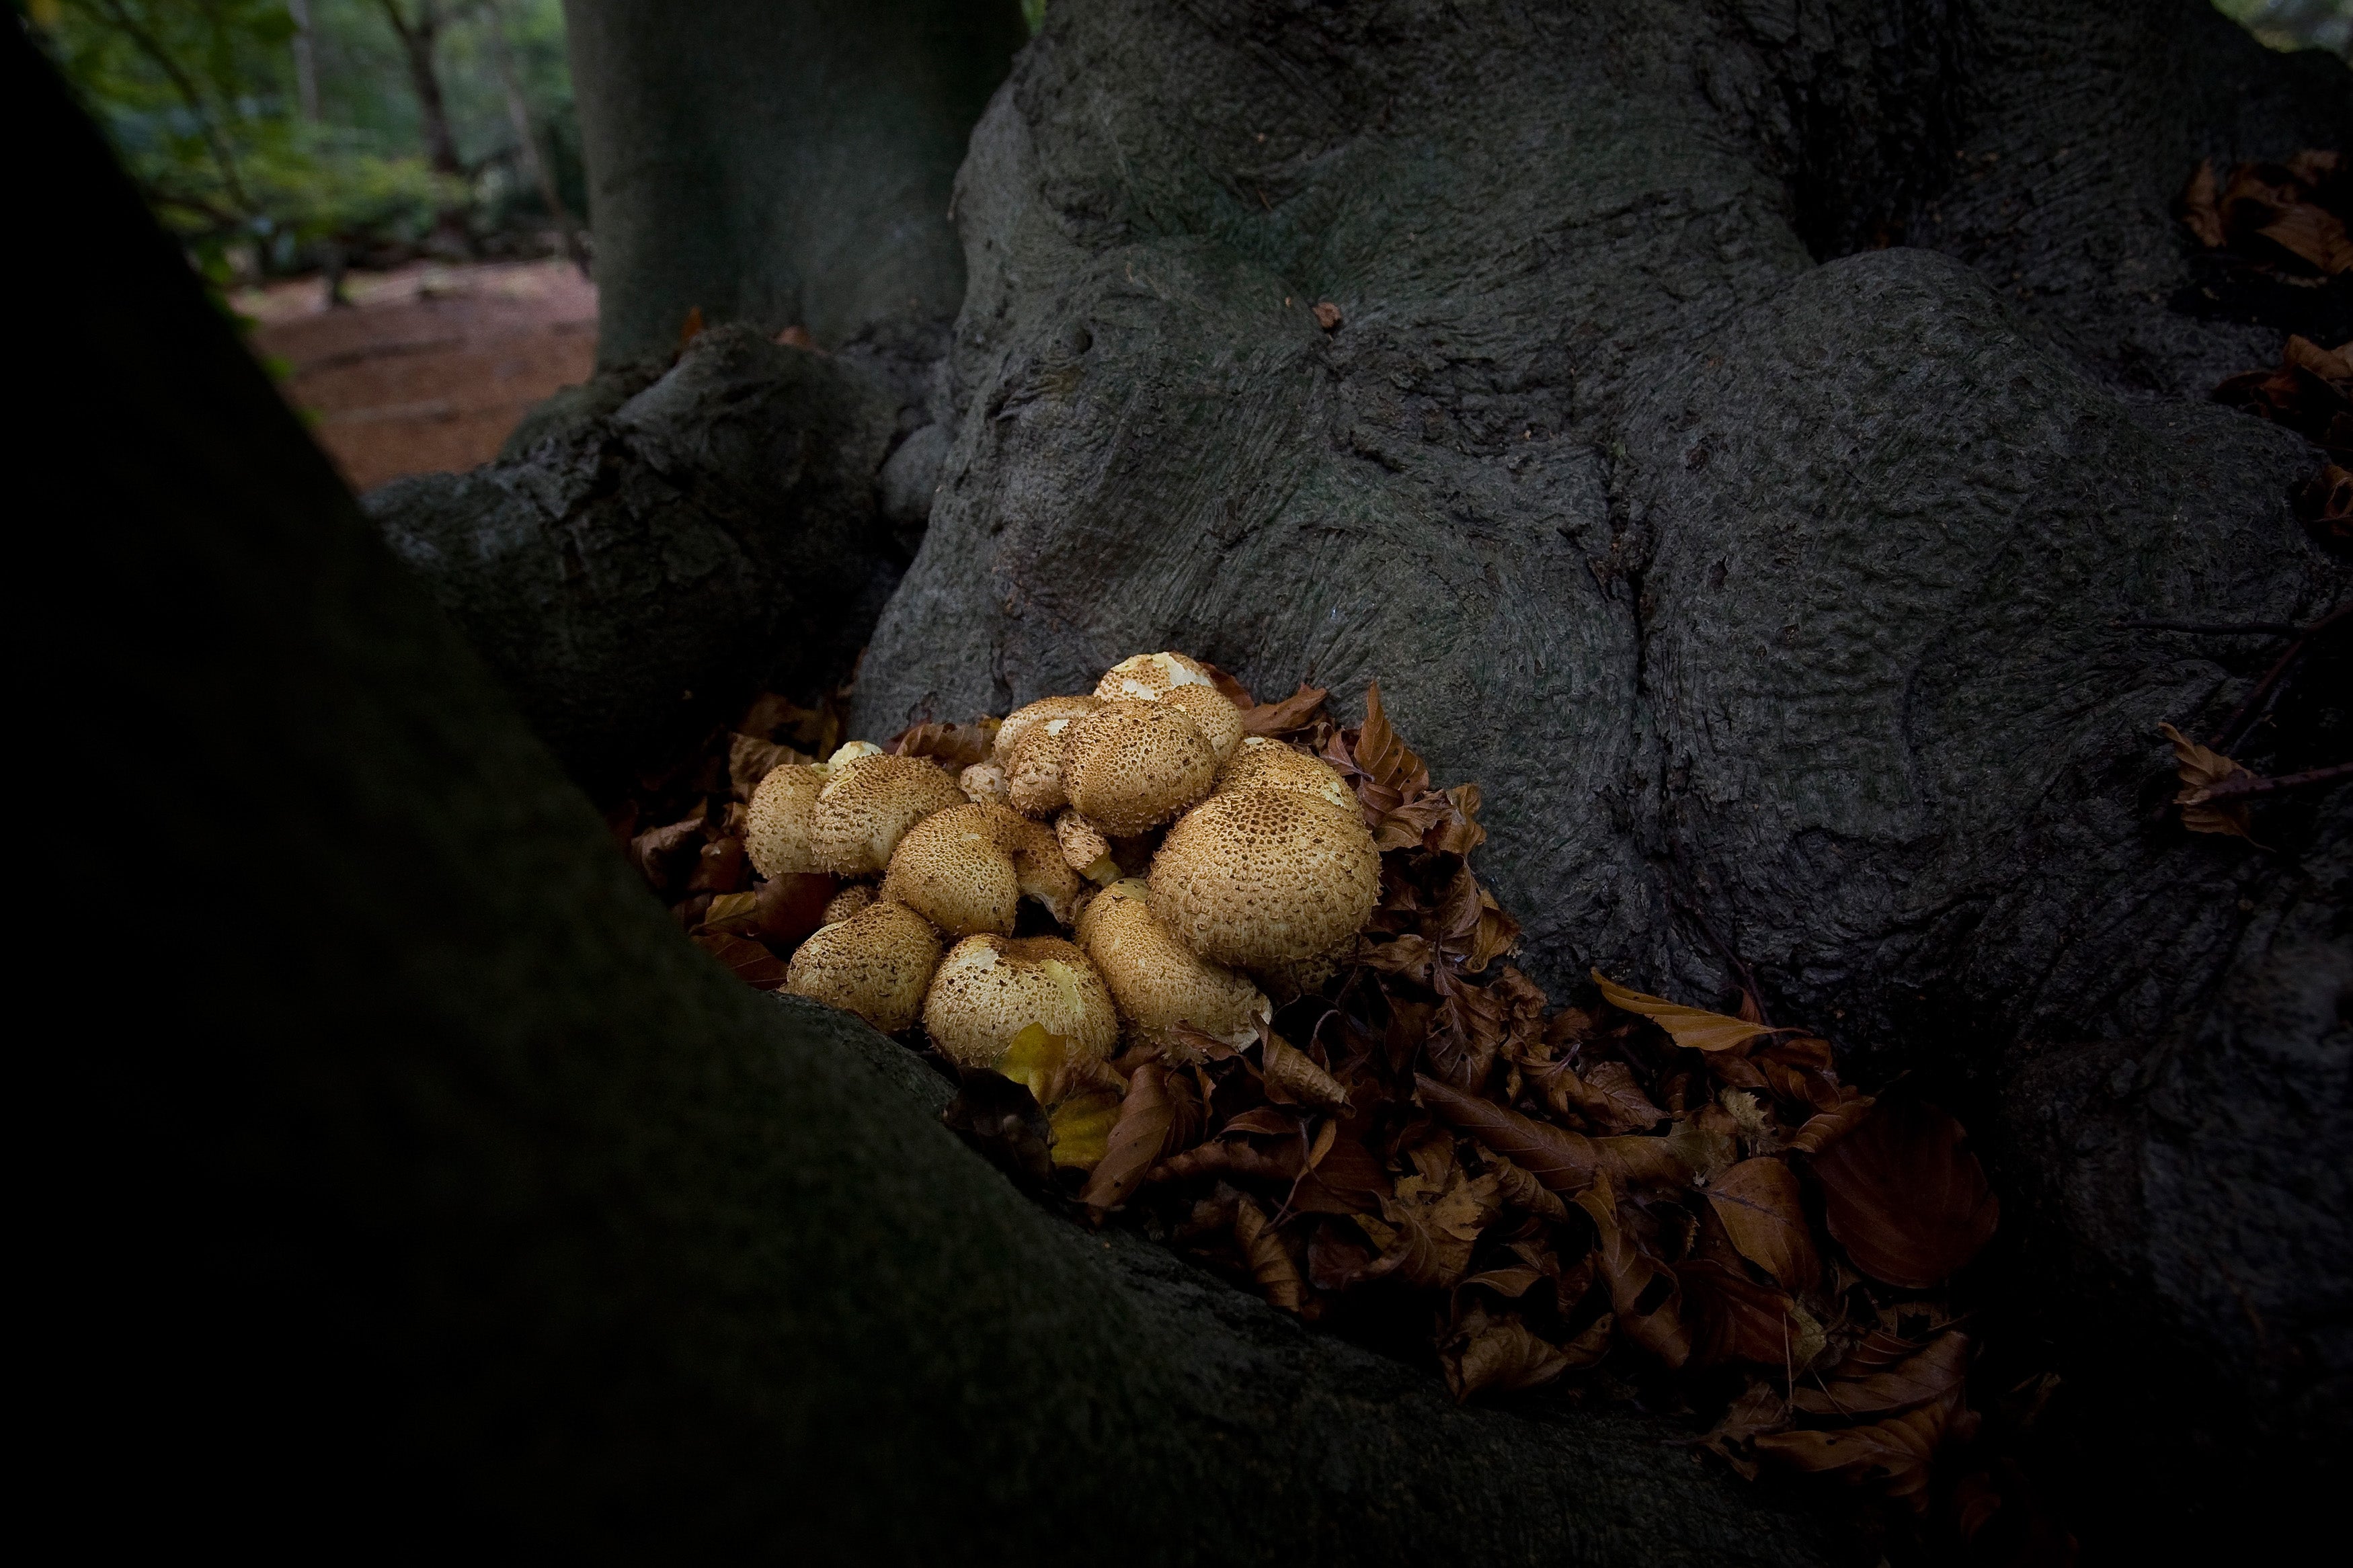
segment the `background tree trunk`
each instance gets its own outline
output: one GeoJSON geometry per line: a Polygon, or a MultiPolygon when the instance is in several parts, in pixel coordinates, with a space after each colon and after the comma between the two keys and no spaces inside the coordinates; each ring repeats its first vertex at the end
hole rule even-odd
{"type": "Polygon", "coordinates": [[[963,264],[948,216],[951,183],[970,128],[1026,33],[1017,0],[712,0],[686,14],[660,0],[566,0],[569,47],[588,168],[600,279],[600,363],[612,365],[675,348],[687,310],[699,307],[706,321],[745,321],[770,331],[799,324],[828,349],[895,323],[929,323],[953,315],[963,295],[963,264]]]}
{"type": "Polygon", "coordinates": [[[139,1547],[233,1539],[246,1553],[414,1558],[461,1540],[502,1555],[579,1559],[1307,1563],[1537,1557],[1608,1563],[1803,1563],[1834,1559],[1821,1526],[1669,1447],[1648,1423],[1461,1412],[1426,1378],[1298,1326],[1137,1239],[1092,1237],[1039,1209],[941,1127],[912,1058],[840,1015],[751,994],[680,937],[484,672],[377,538],[20,37],[9,37],[5,102],[44,148],[28,205],[51,222],[72,211],[94,244],[62,331],[35,323],[63,388],[35,413],[29,548],[34,755],[74,759],[74,801],[104,833],[37,836],[37,875],[69,904],[37,937],[30,969],[82,1006],[45,1107],[36,1226],[43,1499],[64,1498],[79,1538],[139,1547]],[[153,889],[172,910],[153,939],[118,937],[128,889],[153,889]],[[118,723],[136,734],[135,757],[89,753],[118,723]]]}

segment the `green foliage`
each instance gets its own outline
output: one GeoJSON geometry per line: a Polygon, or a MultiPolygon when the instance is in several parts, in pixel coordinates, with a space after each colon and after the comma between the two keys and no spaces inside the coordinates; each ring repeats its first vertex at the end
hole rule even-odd
{"type": "MultiPolygon", "coordinates": [[[[489,29],[499,26],[530,121],[575,214],[584,205],[559,0],[441,0],[436,63],[463,174],[437,174],[430,166],[410,64],[379,0],[309,0],[309,45],[315,69],[317,119],[305,116],[297,62],[301,35],[288,0],[20,0],[31,32],[74,86],[158,216],[209,275],[225,276],[233,253],[277,269],[305,264],[328,239],[357,251],[413,247],[452,221],[475,234],[492,233],[544,206],[523,158],[489,29]]],[[[399,0],[405,16],[417,14],[417,0],[399,0]]]]}
{"type": "Polygon", "coordinates": [[[2345,0],[2215,0],[2216,7],[2244,26],[2269,47],[2284,50],[2323,48],[2353,58],[2353,5],[2345,0]]]}

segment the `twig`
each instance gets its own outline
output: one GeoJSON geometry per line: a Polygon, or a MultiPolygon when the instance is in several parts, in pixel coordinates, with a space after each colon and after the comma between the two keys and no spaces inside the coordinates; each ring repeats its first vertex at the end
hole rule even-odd
{"type": "Polygon", "coordinates": [[[2353,777],[2353,761],[2304,772],[2273,777],[2264,777],[2242,771],[2213,785],[2181,796],[2178,804],[2185,805],[2204,805],[2304,788],[2320,786],[2353,777]]]}
{"type": "Polygon", "coordinates": [[[2232,715],[2229,721],[2209,743],[2213,750],[2228,755],[2265,711],[2279,684],[2316,638],[2336,626],[2353,612],[2353,604],[2340,605],[2312,626],[2301,631],[2232,715]]]}
{"type": "Polygon", "coordinates": [[[2221,636],[2248,635],[2304,637],[2315,628],[2290,623],[2268,622],[2200,622],[2132,618],[2111,620],[2112,628],[2152,630],[2221,636]]]}
{"type": "Polygon", "coordinates": [[[1736,972],[1745,991],[1757,1009],[1759,1025],[1770,1027],[1761,993],[1751,971],[1736,952],[1720,936],[1700,906],[1671,892],[1671,899],[1694,918],[1704,933],[1736,972]]]}

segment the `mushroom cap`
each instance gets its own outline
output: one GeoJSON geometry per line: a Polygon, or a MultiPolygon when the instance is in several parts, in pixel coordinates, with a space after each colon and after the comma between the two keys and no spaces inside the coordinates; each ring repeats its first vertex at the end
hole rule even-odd
{"type": "Polygon", "coordinates": [[[1100,705],[1096,697],[1075,696],[1051,696],[1018,709],[1000,724],[993,743],[992,759],[1010,775],[1012,760],[1021,742],[1033,727],[1052,720],[1080,718],[1100,705]]]}
{"type": "Polygon", "coordinates": [[[797,948],[789,963],[784,990],[859,1015],[881,1032],[897,1033],[914,1022],[941,955],[940,938],[927,921],[901,904],[881,900],[846,920],[822,927],[797,948]]]}
{"type": "Polygon", "coordinates": [[[1217,785],[1218,794],[1250,788],[1286,789],[1315,796],[1345,810],[1358,810],[1358,800],[1345,779],[1330,763],[1272,738],[1246,737],[1222,768],[1217,785]]]}
{"type": "Polygon", "coordinates": [[[837,890],[825,905],[820,916],[820,926],[830,925],[851,918],[877,901],[878,894],[876,888],[870,883],[857,882],[843,886],[837,890]]]}
{"type": "Polygon", "coordinates": [[[1216,680],[1205,665],[1187,656],[1171,651],[1132,656],[1113,666],[1098,683],[1094,696],[1106,700],[1117,699],[1153,700],[1160,699],[1180,685],[1198,684],[1215,689],[1216,680]]]}
{"type": "Polygon", "coordinates": [[[1248,977],[1202,959],[1178,940],[1148,910],[1145,883],[1131,878],[1112,884],[1081,913],[1077,926],[1078,943],[1101,973],[1130,1037],[1148,1042],[1179,1022],[1238,1046],[1255,1037],[1257,1017],[1267,1000],[1248,977]]]}
{"type": "Polygon", "coordinates": [[[1025,815],[1042,819],[1050,816],[1068,804],[1062,770],[1065,734],[1083,715],[1051,715],[1027,729],[1007,764],[1008,805],[1025,815]]]}
{"type": "Polygon", "coordinates": [[[1185,710],[1208,740],[1220,763],[1232,756],[1245,737],[1240,711],[1221,691],[1211,686],[1190,683],[1176,686],[1159,700],[1185,710]]]}
{"type": "Polygon", "coordinates": [[[1008,797],[1008,781],[1005,771],[993,762],[973,763],[963,769],[958,777],[958,786],[967,799],[975,804],[1005,804],[1008,797]]]}
{"type": "Polygon", "coordinates": [[[987,931],[1008,934],[1014,930],[1018,899],[1028,895],[1044,905],[1058,921],[1068,921],[1085,883],[1064,862],[1053,836],[1044,827],[1000,805],[967,804],[947,808],[923,819],[905,833],[892,857],[882,896],[906,904],[955,938],[987,931]]]}
{"type": "Polygon", "coordinates": [[[818,795],[828,776],[827,768],[810,764],[786,764],[771,768],[754,791],[747,811],[745,839],[751,860],[762,877],[772,879],[784,875],[821,871],[813,847],[813,813],[818,795]]]}
{"type": "Polygon", "coordinates": [[[1359,811],[1291,790],[1251,788],[1215,795],[1186,815],[1169,833],[1154,863],[1149,880],[1150,911],[1194,952],[1213,962],[1250,970],[1294,964],[1328,953],[1360,931],[1377,904],[1380,858],[1359,811]]]}
{"type": "Polygon", "coordinates": [[[1071,806],[1101,831],[1118,837],[1137,836],[1172,818],[1208,794],[1215,782],[1218,758],[1208,741],[1184,710],[1161,701],[1119,699],[1072,722],[1063,738],[1061,776],[1071,806]]]}
{"type": "Polygon", "coordinates": [[[1090,879],[1101,883],[1118,879],[1118,872],[1110,844],[1103,835],[1075,812],[1066,810],[1054,821],[1053,833],[1066,865],[1090,879]]]}
{"type": "Polygon", "coordinates": [[[1001,808],[965,803],[936,812],[907,829],[892,856],[881,896],[906,905],[955,938],[985,931],[1012,932],[1020,893],[1006,830],[998,816],[1012,815],[1001,808]]]}
{"type": "Polygon", "coordinates": [[[923,818],[951,806],[967,804],[953,777],[929,758],[884,755],[879,752],[836,766],[819,792],[813,813],[811,841],[820,868],[850,878],[883,872],[904,833],[923,818]]]}
{"type": "Polygon", "coordinates": [[[1119,1032],[1115,1008],[1104,984],[1077,946],[1054,936],[1016,939],[984,933],[965,938],[951,948],[933,976],[922,1007],[925,1028],[937,1048],[960,1066],[975,1068],[995,1068],[1019,1032],[1033,1024],[1071,1041],[1073,1051],[1104,1059],[1115,1047],[1119,1032]]]}

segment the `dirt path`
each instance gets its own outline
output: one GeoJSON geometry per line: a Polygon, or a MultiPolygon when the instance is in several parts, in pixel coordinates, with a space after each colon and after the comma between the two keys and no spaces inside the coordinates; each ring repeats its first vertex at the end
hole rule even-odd
{"type": "Polygon", "coordinates": [[[355,489],[364,490],[402,474],[469,468],[490,459],[524,411],[559,387],[586,379],[593,368],[596,290],[568,261],[546,260],[459,267],[423,263],[386,273],[353,276],[347,289],[353,307],[328,310],[317,279],[291,280],[238,295],[235,308],[259,321],[251,337],[257,353],[289,362],[292,374],[283,386],[290,402],[314,417],[313,433],[355,489]]]}

